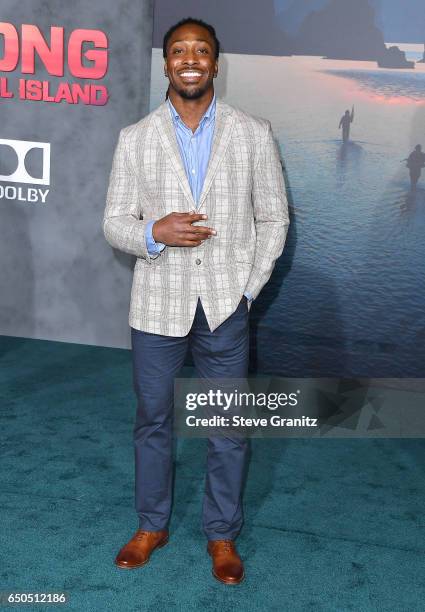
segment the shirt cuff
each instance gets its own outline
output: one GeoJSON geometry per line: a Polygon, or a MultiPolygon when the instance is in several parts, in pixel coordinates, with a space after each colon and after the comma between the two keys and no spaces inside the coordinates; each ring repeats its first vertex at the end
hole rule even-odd
{"type": "Polygon", "coordinates": [[[147,223],[145,228],[145,232],[146,244],[149,255],[157,255],[164,249],[166,245],[162,243],[155,241],[153,237],[152,228],[156,220],[152,220],[147,223]]]}
{"type": "Polygon", "coordinates": [[[253,299],[252,295],[248,292],[244,292],[245,297],[247,298],[250,303],[251,301],[252,303],[253,299]]]}

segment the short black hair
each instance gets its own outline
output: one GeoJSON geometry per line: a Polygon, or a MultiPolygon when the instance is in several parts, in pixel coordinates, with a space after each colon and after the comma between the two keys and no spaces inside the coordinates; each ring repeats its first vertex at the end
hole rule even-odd
{"type": "Polygon", "coordinates": [[[215,46],[215,59],[218,59],[219,55],[220,47],[220,43],[216,35],[214,27],[200,19],[188,17],[181,20],[169,28],[165,34],[163,40],[163,57],[166,58],[167,56],[167,46],[170,38],[174,31],[180,27],[187,24],[193,24],[201,26],[207,30],[210,34],[214,40],[215,46]]]}

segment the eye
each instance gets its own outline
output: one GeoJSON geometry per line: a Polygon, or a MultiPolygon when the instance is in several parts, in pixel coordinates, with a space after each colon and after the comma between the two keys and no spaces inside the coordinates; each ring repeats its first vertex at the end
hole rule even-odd
{"type": "Polygon", "coordinates": [[[201,51],[203,53],[209,53],[209,50],[206,48],[202,48],[198,50],[201,51]]]}
{"type": "Polygon", "coordinates": [[[181,49],[179,48],[174,48],[172,52],[173,53],[177,53],[181,51],[181,49]]]}

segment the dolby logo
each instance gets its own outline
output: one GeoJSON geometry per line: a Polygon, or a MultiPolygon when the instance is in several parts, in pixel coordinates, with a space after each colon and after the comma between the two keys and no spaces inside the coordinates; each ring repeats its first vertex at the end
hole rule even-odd
{"type": "Polygon", "coordinates": [[[14,200],[31,203],[45,203],[50,189],[41,186],[50,186],[50,143],[5,139],[0,139],[0,199],[14,200]],[[25,185],[33,185],[31,187],[25,185]]]}

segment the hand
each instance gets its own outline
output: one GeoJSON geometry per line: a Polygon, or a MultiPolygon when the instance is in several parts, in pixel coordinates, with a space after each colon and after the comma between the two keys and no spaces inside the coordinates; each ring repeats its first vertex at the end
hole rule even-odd
{"type": "Polygon", "coordinates": [[[194,226],[193,223],[200,220],[204,220],[208,218],[206,214],[172,212],[154,223],[152,227],[152,236],[156,242],[160,242],[169,246],[187,246],[191,247],[200,246],[203,241],[217,234],[214,229],[204,226],[194,226]]]}

